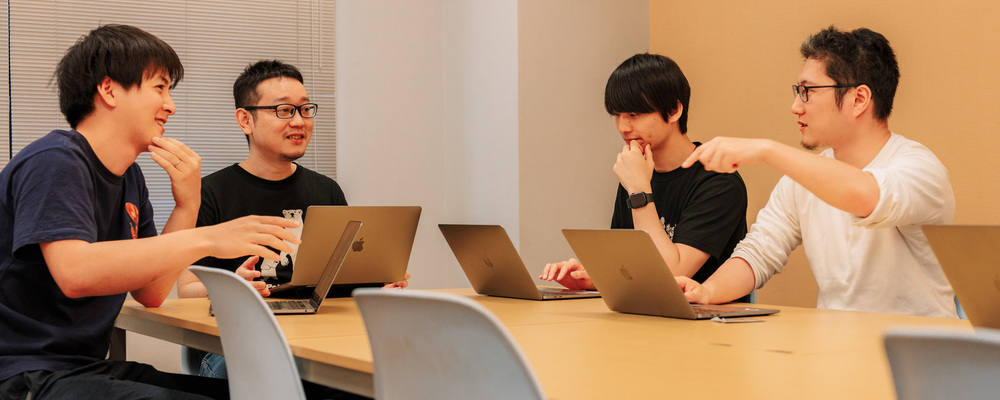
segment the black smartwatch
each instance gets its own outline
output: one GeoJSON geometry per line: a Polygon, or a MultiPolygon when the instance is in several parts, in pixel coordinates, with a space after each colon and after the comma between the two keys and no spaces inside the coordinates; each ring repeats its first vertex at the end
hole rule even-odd
{"type": "Polygon", "coordinates": [[[626,202],[628,206],[632,209],[636,209],[641,208],[645,206],[654,200],[652,193],[640,192],[629,194],[626,202]]]}

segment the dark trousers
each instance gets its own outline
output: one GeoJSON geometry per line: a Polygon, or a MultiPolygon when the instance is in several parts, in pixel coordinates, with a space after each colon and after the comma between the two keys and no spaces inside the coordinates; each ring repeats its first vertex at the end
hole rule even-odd
{"type": "Polygon", "coordinates": [[[73,370],[57,371],[35,371],[25,372],[0,382],[0,400],[99,399],[103,400],[124,399],[229,399],[227,380],[161,372],[151,366],[139,363],[102,360],[73,370]]]}

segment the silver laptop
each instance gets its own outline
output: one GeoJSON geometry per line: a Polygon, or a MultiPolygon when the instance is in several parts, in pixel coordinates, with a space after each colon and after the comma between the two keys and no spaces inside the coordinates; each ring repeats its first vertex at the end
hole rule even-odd
{"type": "Polygon", "coordinates": [[[342,234],[333,252],[324,266],[322,274],[313,292],[307,300],[291,300],[267,301],[266,303],[275,314],[311,314],[317,312],[333,284],[354,241],[362,226],[362,221],[349,221],[342,234]]]}
{"type": "Polygon", "coordinates": [[[459,263],[476,292],[483,295],[535,300],[544,300],[601,297],[597,291],[564,289],[553,287],[541,287],[537,286],[503,227],[498,225],[464,225],[440,224],[439,228],[452,250],[459,263]]]}
{"type": "Polygon", "coordinates": [[[323,271],[322,267],[330,253],[329,241],[322,238],[337,238],[350,220],[364,221],[364,225],[350,248],[350,255],[333,283],[337,286],[346,286],[370,284],[381,286],[386,283],[402,280],[405,275],[421,211],[420,206],[310,206],[305,213],[306,221],[303,225],[302,242],[297,252],[290,282],[269,288],[273,296],[286,296],[299,297],[295,293],[302,293],[302,289],[316,285],[323,271]],[[312,243],[315,238],[319,243],[312,243]]]}
{"type": "Polygon", "coordinates": [[[958,299],[968,319],[974,327],[1000,329],[1000,265],[994,258],[1000,243],[1000,226],[941,225],[939,226],[924,226],[923,231],[958,299]]]}
{"type": "Polygon", "coordinates": [[[735,317],[774,314],[779,310],[747,307],[690,304],[687,300],[648,234],[643,230],[586,230],[564,229],[563,233],[609,308],[618,312],[689,319],[710,319],[714,317],[735,317]]]}

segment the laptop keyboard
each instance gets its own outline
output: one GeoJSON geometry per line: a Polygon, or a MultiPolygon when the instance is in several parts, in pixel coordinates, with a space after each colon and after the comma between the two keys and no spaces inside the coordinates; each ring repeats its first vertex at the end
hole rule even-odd
{"type": "Polygon", "coordinates": [[[710,305],[700,305],[692,304],[692,307],[697,314],[713,314],[730,313],[736,311],[740,311],[744,309],[743,307],[726,306],[710,305]]]}
{"type": "Polygon", "coordinates": [[[550,287],[538,287],[539,292],[543,294],[556,294],[563,295],[583,293],[597,293],[594,291],[586,290],[570,289],[566,289],[550,287]]]}
{"type": "Polygon", "coordinates": [[[307,309],[307,304],[303,301],[277,301],[269,303],[272,309],[278,310],[282,310],[289,309],[287,310],[298,309],[307,309]]]}

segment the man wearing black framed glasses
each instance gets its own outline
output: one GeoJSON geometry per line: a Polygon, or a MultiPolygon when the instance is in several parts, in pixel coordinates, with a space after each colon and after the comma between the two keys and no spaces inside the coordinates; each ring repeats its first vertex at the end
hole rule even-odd
{"type": "MultiPolygon", "coordinates": [[[[310,205],[348,205],[344,193],[334,180],[294,162],[305,154],[313,134],[314,120],[320,107],[311,101],[305,88],[302,74],[296,67],[278,60],[257,61],[247,67],[234,82],[235,119],[247,139],[249,154],[245,160],[210,174],[202,179],[202,199],[197,225],[209,225],[249,215],[265,215],[280,216],[302,222],[310,205]]],[[[281,252],[281,261],[242,257],[229,259],[205,258],[196,264],[230,270],[247,279],[264,296],[271,295],[267,286],[289,282],[293,266],[291,253],[281,252]]],[[[184,270],[177,281],[179,297],[207,297],[205,286],[190,271],[184,270]]],[[[227,374],[223,357],[218,355],[190,352],[204,358],[200,373],[205,376],[225,378],[227,374]]],[[[325,395],[329,395],[306,381],[307,394],[318,390],[325,395]]],[[[390,287],[406,287],[406,280],[386,285],[390,287]]],[[[298,237],[301,233],[301,225],[292,232],[298,237]]]]}
{"type": "Polygon", "coordinates": [[[691,302],[718,303],[735,299],[763,285],[774,274],[780,272],[792,250],[802,244],[819,287],[817,307],[825,308],[950,317],[956,317],[954,294],[920,229],[922,225],[952,223],[956,204],[946,168],[926,147],[889,130],[888,121],[899,77],[897,61],[886,37],[864,28],[846,32],[830,27],[808,38],[800,48],[806,62],[793,89],[794,97],[791,110],[796,116],[803,148],[829,148],[817,155],[764,139],[717,138],[699,147],[683,164],[687,167],[699,161],[709,170],[730,172],[745,164],[766,163],[784,173],[745,239],[714,275],[702,284],[683,278],[677,279],[691,302]]]}
{"type": "MultiPolygon", "coordinates": [[[[245,160],[208,175],[202,180],[202,199],[197,225],[208,225],[249,215],[273,215],[302,221],[308,205],[346,205],[347,201],[341,188],[333,179],[308,169],[294,162],[305,154],[313,133],[314,119],[318,112],[318,106],[309,99],[301,72],[296,67],[277,60],[255,62],[247,67],[234,83],[235,119],[245,136],[249,147],[249,154],[245,160]]],[[[227,259],[206,258],[197,264],[232,270],[250,280],[262,276],[272,284],[290,281],[292,267],[289,254],[282,252],[280,261],[241,258],[227,259]]],[[[204,287],[193,274],[185,270],[178,279],[178,293],[180,297],[205,297],[207,293],[204,287]]],[[[265,280],[251,282],[265,297],[269,294],[265,280]]],[[[302,229],[297,227],[297,237],[302,229]]]]}

